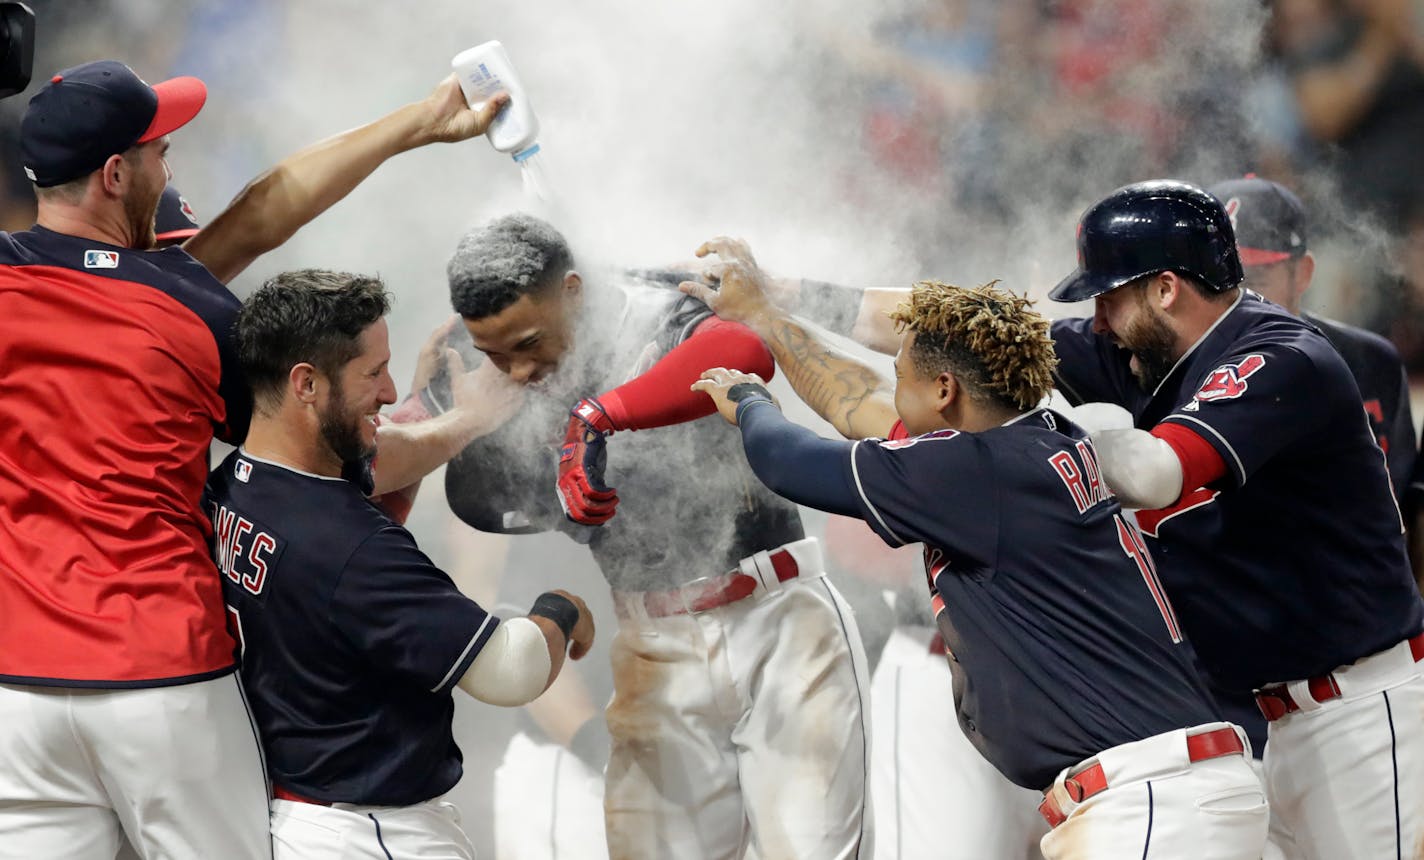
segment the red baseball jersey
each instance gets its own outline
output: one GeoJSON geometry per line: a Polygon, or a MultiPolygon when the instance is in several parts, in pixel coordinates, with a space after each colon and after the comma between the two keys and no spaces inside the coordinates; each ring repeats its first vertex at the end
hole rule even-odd
{"type": "Polygon", "coordinates": [[[179,248],[142,252],[35,228],[30,232],[0,235],[0,620],[0,682],[76,687],[146,687],[205,680],[234,669],[234,643],[226,628],[220,581],[208,551],[209,525],[200,508],[210,442],[215,433],[233,442],[245,435],[251,406],[231,342],[239,301],[199,263],[179,248]]]}

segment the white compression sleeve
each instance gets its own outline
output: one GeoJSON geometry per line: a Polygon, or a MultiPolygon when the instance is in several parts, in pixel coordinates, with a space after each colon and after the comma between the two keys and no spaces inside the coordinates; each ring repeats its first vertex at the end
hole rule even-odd
{"type": "Polygon", "coordinates": [[[502,622],[458,682],[459,686],[472,696],[488,704],[506,707],[521,706],[533,700],[546,688],[552,666],[545,636],[539,626],[526,617],[516,617],[502,622]]]}
{"type": "Polygon", "coordinates": [[[1103,477],[1124,507],[1145,510],[1165,508],[1178,500],[1182,492],[1183,470],[1177,454],[1164,440],[1138,429],[1100,430],[1091,437],[1099,458],[1103,477]]]}

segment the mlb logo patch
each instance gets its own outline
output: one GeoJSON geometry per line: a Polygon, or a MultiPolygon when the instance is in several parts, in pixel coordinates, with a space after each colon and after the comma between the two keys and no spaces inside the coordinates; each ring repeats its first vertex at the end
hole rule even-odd
{"type": "Polygon", "coordinates": [[[117,252],[101,250],[86,250],[84,257],[84,267],[91,269],[116,269],[119,263],[119,256],[117,252]]]}
{"type": "Polygon", "coordinates": [[[235,465],[235,477],[240,481],[245,483],[249,481],[252,469],[250,462],[239,459],[235,465]]]}

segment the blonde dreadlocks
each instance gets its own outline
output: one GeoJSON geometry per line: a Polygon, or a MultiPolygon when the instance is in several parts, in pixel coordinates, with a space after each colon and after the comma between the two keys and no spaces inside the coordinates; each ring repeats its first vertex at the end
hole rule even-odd
{"type": "Polygon", "coordinates": [[[916,333],[910,356],[918,373],[932,377],[949,370],[966,386],[972,399],[988,399],[1022,410],[1034,408],[1052,388],[1052,373],[1057,363],[1048,321],[1032,309],[1030,301],[997,287],[997,279],[977,288],[963,288],[935,281],[916,282],[908,300],[900,304],[890,315],[893,322],[916,333]]]}

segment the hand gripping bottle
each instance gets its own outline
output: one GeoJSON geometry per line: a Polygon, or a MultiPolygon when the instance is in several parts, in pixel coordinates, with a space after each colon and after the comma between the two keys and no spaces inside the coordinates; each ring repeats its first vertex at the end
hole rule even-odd
{"type": "Polygon", "coordinates": [[[457,75],[464,97],[471,108],[478,109],[487,99],[502,90],[509,94],[510,102],[493,121],[485,136],[496,150],[510,153],[516,162],[522,162],[538,152],[538,121],[527,96],[500,41],[489,41],[459,53],[452,61],[452,67],[457,75]]]}

